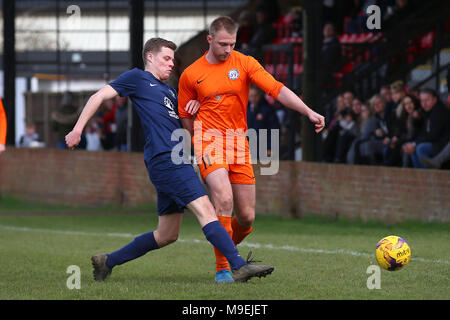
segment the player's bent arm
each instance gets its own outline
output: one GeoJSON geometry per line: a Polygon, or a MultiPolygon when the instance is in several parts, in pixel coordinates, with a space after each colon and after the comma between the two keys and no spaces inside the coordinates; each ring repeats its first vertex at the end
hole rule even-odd
{"type": "Polygon", "coordinates": [[[308,117],[311,122],[315,123],[315,131],[318,132],[322,130],[325,124],[324,121],[324,117],[317,113],[311,109],[293,92],[285,86],[283,86],[278,95],[277,99],[280,103],[286,107],[298,112],[308,117]]]}
{"type": "Polygon", "coordinates": [[[88,100],[73,129],[66,137],[66,143],[69,148],[74,148],[79,143],[81,139],[81,135],[83,131],[85,126],[89,120],[96,112],[102,103],[106,100],[112,99],[118,95],[117,91],[110,86],[111,85],[107,85],[101,89],[91,96],[88,100]]]}

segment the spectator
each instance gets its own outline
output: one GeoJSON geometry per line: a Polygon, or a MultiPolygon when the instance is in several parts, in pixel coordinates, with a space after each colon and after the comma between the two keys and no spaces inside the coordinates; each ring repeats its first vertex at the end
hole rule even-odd
{"type": "Polygon", "coordinates": [[[117,151],[127,151],[127,141],[128,119],[128,109],[127,98],[125,97],[116,96],[115,100],[116,108],[115,114],[116,132],[116,143],[115,143],[117,151]]]}
{"type": "Polygon", "coordinates": [[[354,98],[352,102],[351,110],[355,117],[355,121],[359,128],[361,120],[362,103],[360,99],[356,98],[354,98]]]}
{"type": "Polygon", "coordinates": [[[384,99],[381,95],[377,94],[371,98],[370,103],[374,112],[375,126],[373,127],[371,132],[366,132],[366,140],[362,142],[359,147],[359,151],[363,162],[372,165],[380,164],[382,161],[384,147],[388,144],[385,138],[389,136],[389,132],[394,120],[385,112],[386,103],[384,99]]]}
{"type": "Polygon", "coordinates": [[[395,134],[398,138],[398,146],[401,146],[402,167],[410,167],[412,166],[409,160],[409,156],[402,151],[402,146],[406,143],[415,140],[421,125],[422,118],[421,114],[420,105],[417,99],[412,95],[406,95],[401,101],[395,111],[396,119],[396,126],[395,126],[397,133],[395,134]]]}
{"type": "Polygon", "coordinates": [[[356,122],[357,115],[351,110],[347,108],[340,112],[342,118],[339,123],[340,128],[338,138],[337,137],[336,153],[334,161],[336,163],[345,163],[348,150],[349,150],[353,142],[359,135],[359,128],[356,122]]]}
{"type": "Polygon", "coordinates": [[[271,144],[272,138],[271,140],[272,131],[280,129],[279,121],[275,110],[268,104],[263,95],[263,92],[259,88],[252,86],[249,92],[249,101],[247,111],[247,120],[248,128],[256,130],[257,138],[257,158],[259,159],[260,148],[261,143],[261,139],[265,138],[267,142],[267,156],[271,156],[272,145],[271,144]],[[260,129],[267,129],[267,138],[265,135],[261,134],[260,129]]]}
{"type": "Polygon", "coordinates": [[[389,110],[394,110],[395,108],[395,103],[393,102],[392,95],[391,86],[387,85],[385,85],[381,87],[380,92],[380,96],[381,94],[384,98],[386,102],[386,109],[389,110]]]}
{"type": "Polygon", "coordinates": [[[431,89],[423,89],[420,94],[420,100],[421,106],[424,112],[424,119],[417,137],[414,141],[404,144],[403,151],[410,156],[412,163],[415,168],[423,168],[425,167],[420,160],[422,158],[431,158],[438,154],[448,142],[450,138],[450,112],[440,101],[435,91],[431,89]]]}
{"type": "Polygon", "coordinates": [[[338,122],[341,120],[342,112],[346,108],[344,95],[339,95],[336,100],[336,105],[329,121],[326,121],[328,127],[322,132],[323,146],[324,151],[323,156],[323,160],[326,162],[333,162],[335,157],[337,141],[339,134],[340,127],[338,122]]]}
{"type": "Polygon", "coordinates": [[[115,146],[115,141],[116,129],[115,114],[117,106],[111,98],[110,100],[106,100],[104,104],[105,112],[101,117],[102,137],[102,145],[104,150],[112,150],[115,146]]]}
{"type": "Polygon", "coordinates": [[[41,143],[39,141],[39,136],[37,132],[36,131],[36,127],[34,123],[32,122],[27,122],[25,130],[25,134],[20,137],[19,142],[19,147],[23,147],[27,148],[34,147],[41,147],[41,143]]]}
{"type": "Polygon", "coordinates": [[[239,26],[236,39],[236,50],[246,52],[249,48],[249,44],[253,34],[254,30],[254,17],[250,11],[245,10],[241,12],[238,20],[239,26]]]}
{"type": "Polygon", "coordinates": [[[355,97],[354,93],[351,91],[346,91],[345,93],[344,91],[343,98],[344,105],[346,108],[350,108],[352,107],[352,103],[355,97]]]}
{"type": "Polygon", "coordinates": [[[327,85],[333,82],[334,78],[334,73],[340,69],[342,63],[341,46],[339,40],[336,34],[335,27],[332,23],[326,23],[323,28],[323,40],[321,58],[322,59],[321,66],[321,82],[323,85],[327,85]]]}
{"type": "Polygon", "coordinates": [[[393,104],[391,105],[387,105],[386,108],[386,113],[390,113],[397,108],[402,99],[405,97],[406,93],[405,88],[404,90],[403,82],[397,82],[391,85],[392,100],[393,104]]]}
{"type": "Polygon", "coordinates": [[[366,104],[361,104],[361,109],[359,129],[360,130],[357,137],[353,141],[347,153],[346,159],[348,164],[357,164],[361,163],[361,158],[359,150],[360,148],[360,144],[368,139],[371,134],[375,129],[376,123],[375,119],[373,116],[371,108],[366,104]]]}
{"type": "Polygon", "coordinates": [[[73,100],[73,96],[72,92],[68,91],[63,95],[62,102],[60,106],[52,112],[52,122],[53,130],[56,131],[57,137],[57,149],[66,149],[65,135],[72,130],[78,118],[79,112],[78,107],[74,104],[73,100]]]}
{"type": "Polygon", "coordinates": [[[270,14],[264,5],[260,5],[256,11],[256,26],[253,34],[251,38],[248,46],[248,50],[242,52],[252,56],[257,60],[262,61],[262,49],[263,45],[270,43],[275,37],[275,30],[272,25],[270,18],[270,14]]]}
{"type": "Polygon", "coordinates": [[[86,150],[89,151],[99,151],[103,150],[102,143],[101,144],[102,131],[98,123],[101,120],[98,118],[92,118],[88,123],[86,127],[86,131],[85,135],[86,139],[86,150]]]}

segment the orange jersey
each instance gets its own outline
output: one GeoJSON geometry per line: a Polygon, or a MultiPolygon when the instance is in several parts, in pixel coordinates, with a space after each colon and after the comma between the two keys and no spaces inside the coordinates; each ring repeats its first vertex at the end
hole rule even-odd
{"type": "Polygon", "coordinates": [[[6,145],[7,125],[7,121],[1,97],[0,100],[0,144],[6,145]]]}
{"type": "Polygon", "coordinates": [[[197,114],[196,121],[201,121],[203,132],[214,128],[225,134],[227,129],[240,129],[247,132],[247,110],[249,90],[252,82],[272,97],[277,98],[280,91],[284,85],[273,78],[271,74],[266,71],[257,60],[250,56],[245,55],[233,50],[226,62],[211,64],[206,60],[206,53],[187,68],[183,72],[180,78],[178,94],[178,109],[180,117],[189,118],[193,117],[183,109],[189,101],[194,99],[200,102],[201,106],[197,114]]]}

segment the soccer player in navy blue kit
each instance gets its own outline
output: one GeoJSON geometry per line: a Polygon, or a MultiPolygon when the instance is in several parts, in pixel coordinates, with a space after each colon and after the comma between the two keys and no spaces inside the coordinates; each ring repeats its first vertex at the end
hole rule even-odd
{"type": "MultiPolygon", "coordinates": [[[[244,282],[255,276],[261,277],[270,274],[274,268],[270,266],[256,265],[244,260],[240,255],[230,236],[218,221],[214,208],[192,166],[184,163],[176,164],[171,159],[172,148],[180,141],[171,141],[172,131],[182,128],[177,111],[177,93],[171,86],[163,82],[168,79],[174,66],[174,53],[176,46],[173,42],[159,38],[152,38],[146,42],[143,51],[145,70],[135,68],[120,75],[117,79],[98,91],[90,97],[73,129],[65,138],[67,146],[72,149],[79,144],[83,130],[87,122],[95,113],[103,101],[113,98],[118,95],[130,97],[141,121],[145,137],[144,158],[150,179],[156,188],[158,196],[158,213],[159,217],[157,229],[139,236],[122,248],[109,254],[101,254],[92,256],[94,279],[102,282],[111,274],[113,267],[137,258],[152,250],[159,249],[177,240],[181,224],[184,208],[188,208],[197,218],[208,241],[225,255],[231,266],[234,280],[244,282]]],[[[185,107],[189,112],[195,113],[199,106],[198,101],[192,100],[185,107]]]]}

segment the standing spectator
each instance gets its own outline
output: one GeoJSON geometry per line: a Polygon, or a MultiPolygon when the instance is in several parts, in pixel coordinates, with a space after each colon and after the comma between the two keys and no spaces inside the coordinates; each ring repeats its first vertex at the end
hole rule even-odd
{"type": "Polygon", "coordinates": [[[98,123],[99,120],[97,118],[93,118],[87,123],[85,136],[86,138],[86,150],[89,151],[99,151],[103,150],[102,144],[101,141],[102,131],[98,123]]]}
{"type": "Polygon", "coordinates": [[[54,131],[56,131],[57,135],[57,149],[66,149],[65,137],[66,133],[72,129],[76,122],[79,114],[78,107],[74,104],[73,100],[73,96],[72,92],[68,91],[64,94],[61,105],[57,109],[52,112],[52,123],[54,131]]]}
{"type": "Polygon", "coordinates": [[[115,144],[118,151],[127,151],[127,141],[128,119],[128,107],[127,98],[125,97],[116,96],[115,101],[116,107],[115,116],[116,132],[115,136],[116,140],[115,144]]]}
{"type": "Polygon", "coordinates": [[[248,128],[256,130],[257,138],[257,157],[259,160],[259,156],[261,141],[261,139],[265,138],[267,145],[267,156],[271,156],[272,145],[271,144],[272,140],[271,138],[273,129],[280,130],[280,124],[275,110],[268,103],[264,97],[262,91],[258,87],[252,86],[249,92],[249,101],[247,111],[247,120],[248,128]],[[267,137],[261,133],[260,129],[267,129],[267,137]]]}
{"type": "Polygon", "coordinates": [[[342,62],[341,47],[339,40],[336,34],[335,27],[332,23],[326,23],[323,28],[323,40],[321,56],[321,75],[320,80],[323,85],[328,85],[333,82],[334,78],[334,72],[338,71],[341,66],[342,62]]]}
{"type": "Polygon", "coordinates": [[[104,106],[106,108],[105,112],[101,118],[102,132],[103,130],[102,139],[102,145],[104,150],[112,150],[115,146],[115,137],[116,131],[115,114],[117,107],[112,99],[105,101],[104,106]]]}
{"type": "Polygon", "coordinates": [[[36,131],[36,127],[34,123],[32,122],[27,122],[25,132],[25,134],[20,137],[19,142],[19,146],[22,147],[28,148],[33,147],[40,146],[38,133],[36,131]]]}
{"type": "Polygon", "coordinates": [[[346,108],[350,108],[352,107],[352,103],[355,97],[355,94],[351,91],[346,91],[345,93],[344,91],[343,98],[344,105],[346,108]]]}
{"type": "Polygon", "coordinates": [[[2,99],[0,97],[0,155],[5,151],[6,147],[5,148],[6,143],[7,127],[7,120],[5,111],[3,105],[2,99]]]}
{"type": "Polygon", "coordinates": [[[245,51],[249,49],[249,44],[254,32],[254,17],[250,11],[244,9],[239,16],[239,21],[238,19],[239,27],[236,42],[236,50],[241,51],[245,51]]]}
{"type": "Polygon", "coordinates": [[[243,53],[252,56],[257,60],[262,61],[262,46],[271,42],[275,37],[275,30],[272,25],[270,18],[270,13],[264,5],[260,5],[257,9],[256,14],[256,26],[253,34],[248,45],[249,47],[247,51],[243,51],[243,53]]]}
{"type": "Polygon", "coordinates": [[[424,112],[424,120],[421,126],[418,136],[415,141],[404,144],[403,151],[410,156],[414,167],[417,168],[423,168],[425,167],[420,160],[422,158],[431,158],[440,152],[448,142],[450,138],[450,112],[440,101],[435,91],[431,89],[423,89],[420,94],[420,100],[421,106],[424,112]]]}

